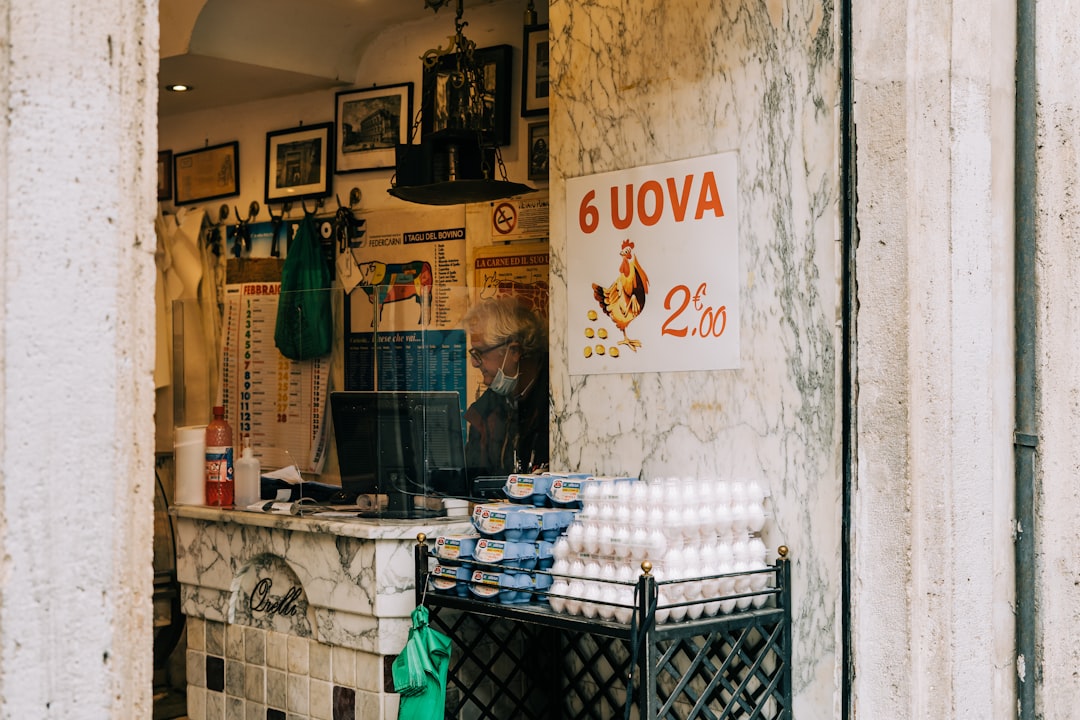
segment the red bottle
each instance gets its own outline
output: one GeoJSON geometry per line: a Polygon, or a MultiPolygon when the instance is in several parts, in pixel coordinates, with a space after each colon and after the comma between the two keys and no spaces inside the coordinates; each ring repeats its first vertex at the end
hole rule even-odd
{"type": "Polygon", "coordinates": [[[206,487],[205,496],[207,506],[232,506],[234,502],[234,480],[232,428],[225,419],[225,408],[216,405],[213,409],[213,419],[206,428],[206,487]]]}

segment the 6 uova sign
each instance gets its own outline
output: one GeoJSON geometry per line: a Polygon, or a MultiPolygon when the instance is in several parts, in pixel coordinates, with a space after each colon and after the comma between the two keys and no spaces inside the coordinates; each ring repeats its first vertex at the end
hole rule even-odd
{"type": "Polygon", "coordinates": [[[739,329],[737,187],[737,154],[719,154],[567,180],[568,349],[570,374],[682,371],[726,369],[739,367],[739,329]]]}

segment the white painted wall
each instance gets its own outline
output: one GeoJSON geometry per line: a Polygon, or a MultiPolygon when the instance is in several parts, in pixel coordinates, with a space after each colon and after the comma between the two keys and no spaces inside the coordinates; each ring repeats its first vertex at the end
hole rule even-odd
{"type": "Polygon", "coordinates": [[[156,2],[120,3],[102,1],[12,0],[0,14],[0,220],[0,521],[0,716],[7,718],[146,718],[151,716],[151,612],[153,475],[153,283],[157,34],[156,2]]]}
{"type": "MultiPolygon", "coordinates": [[[[231,106],[225,109],[185,113],[160,119],[159,148],[177,153],[235,140],[240,142],[240,195],[202,204],[215,220],[221,203],[237,209],[246,217],[250,201],[258,201],[262,207],[258,220],[270,219],[265,204],[266,133],[298,126],[335,121],[335,92],[329,91],[231,106]]],[[[422,76],[422,54],[429,48],[446,47],[454,30],[454,14],[444,10],[384,32],[371,43],[355,70],[353,85],[345,85],[342,89],[413,82],[414,117],[421,104],[422,76]]],[[[506,0],[469,8],[463,17],[468,23],[464,34],[481,48],[505,43],[514,46],[512,77],[511,128],[512,144],[500,149],[509,179],[541,188],[547,184],[528,181],[526,148],[529,123],[544,119],[519,117],[522,22],[525,0],[506,0]]],[[[362,190],[361,209],[402,208],[409,205],[387,194],[393,171],[389,169],[334,175],[331,197],[326,201],[325,210],[332,213],[337,207],[335,195],[345,204],[353,187],[362,190]]],[[[299,217],[302,211],[296,206],[288,216],[299,217]]],[[[228,222],[237,221],[233,213],[228,222]]],[[[541,11],[540,22],[547,20],[541,11]]]]}
{"type": "Polygon", "coordinates": [[[858,473],[853,522],[855,713],[866,718],[1010,718],[1014,716],[1011,517],[1012,513],[1012,120],[1015,4],[955,2],[855,3],[853,21],[858,190],[858,473]]]}

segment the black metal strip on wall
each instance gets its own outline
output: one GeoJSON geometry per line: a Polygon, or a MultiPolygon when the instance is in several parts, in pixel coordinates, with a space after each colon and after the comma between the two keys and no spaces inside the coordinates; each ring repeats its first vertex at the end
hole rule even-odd
{"type": "Polygon", "coordinates": [[[841,83],[840,124],[840,166],[842,233],[842,282],[841,403],[843,479],[842,483],[841,584],[841,680],[842,718],[848,720],[854,716],[851,699],[854,676],[854,664],[852,634],[852,568],[853,536],[852,507],[857,465],[857,332],[857,301],[856,249],[858,245],[856,163],[856,131],[854,119],[851,0],[840,0],[838,10],[841,83]]]}

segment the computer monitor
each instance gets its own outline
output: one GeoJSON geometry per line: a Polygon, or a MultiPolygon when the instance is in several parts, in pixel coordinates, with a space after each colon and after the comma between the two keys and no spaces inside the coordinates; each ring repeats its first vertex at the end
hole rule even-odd
{"type": "Polygon", "coordinates": [[[343,490],[350,494],[374,493],[388,495],[388,507],[382,516],[394,518],[423,517],[428,514],[416,506],[414,498],[419,495],[465,496],[467,489],[460,402],[457,391],[335,391],[329,396],[343,490]]]}

